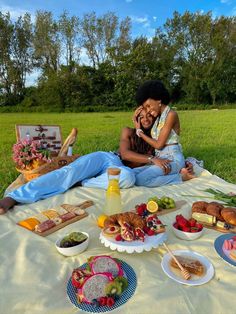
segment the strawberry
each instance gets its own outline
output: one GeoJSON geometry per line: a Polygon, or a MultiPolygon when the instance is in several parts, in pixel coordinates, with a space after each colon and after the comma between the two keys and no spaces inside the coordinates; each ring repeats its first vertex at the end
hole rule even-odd
{"type": "Polygon", "coordinates": [[[115,302],[114,299],[115,298],[109,297],[108,296],[106,305],[110,307],[114,305],[115,302]]]}
{"type": "Polygon", "coordinates": [[[181,228],[186,227],[190,227],[190,225],[189,221],[184,218],[182,218],[178,220],[178,223],[181,228]]]}
{"type": "Polygon", "coordinates": [[[203,225],[199,223],[196,223],[195,226],[198,230],[199,231],[201,231],[203,229],[203,225]]]}
{"type": "Polygon", "coordinates": [[[194,227],[193,227],[191,229],[191,233],[196,233],[200,231],[196,228],[194,227]]]}
{"type": "Polygon", "coordinates": [[[179,229],[178,221],[177,223],[176,221],[173,225],[174,228],[179,229]]]}
{"type": "Polygon", "coordinates": [[[197,221],[193,218],[190,218],[189,221],[190,227],[195,227],[197,221]]]}
{"type": "Polygon", "coordinates": [[[180,215],[176,215],[176,221],[178,222],[179,219],[184,218],[180,213],[180,215]]]}
{"type": "Polygon", "coordinates": [[[191,232],[191,228],[187,226],[183,226],[182,229],[183,232],[191,232]]]}
{"type": "Polygon", "coordinates": [[[121,234],[118,234],[115,238],[116,241],[122,241],[122,239],[121,234]]]}

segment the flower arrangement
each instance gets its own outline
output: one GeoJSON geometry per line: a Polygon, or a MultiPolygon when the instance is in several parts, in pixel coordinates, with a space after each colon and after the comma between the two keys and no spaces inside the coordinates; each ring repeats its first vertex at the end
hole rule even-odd
{"type": "Polygon", "coordinates": [[[46,149],[42,148],[40,141],[26,139],[20,141],[13,145],[13,159],[16,164],[16,167],[20,170],[31,170],[36,168],[47,162],[51,162],[50,153],[50,151],[46,149]]]}

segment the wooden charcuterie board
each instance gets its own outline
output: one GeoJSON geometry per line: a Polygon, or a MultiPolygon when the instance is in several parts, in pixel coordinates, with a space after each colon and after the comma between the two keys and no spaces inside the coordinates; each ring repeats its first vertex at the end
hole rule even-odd
{"type": "Polygon", "coordinates": [[[157,209],[159,210],[155,213],[159,216],[168,214],[177,210],[181,209],[183,205],[187,204],[187,202],[183,200],[179,200],[181,201],[175,201],[176,206],[175,208],[167,209],[161,209],[163,208],[157,209]]]}
{"type": "MultiPolygon", "coordinates": [[[[85,210],[85,213],[81,215],[79,215],[57,225],[43,232],[32,231],[26,228],[24,229],[26,229],[34,233],[43,237],[45,237],[63,228],[68,225],[80,220],[88,216],[88,214],[85,210]]],[[[75,206],[82,208],[80,209],[85,209],[94,205],[93,201],[86,201],[78,205],[75,206]]],[[[24,227],[21,226],[17,223],[20,227],[24,228],[24,227]]]]}
{"type": "Polygon", "coordinates": [[[236,233],[236,225],[234,228],[228,229],[230,230],[220,228],[216,226],[212,226],[206,223],[199,222],[204,226],[204,227],[210,229],[221,232],[222,233],[236,233]]]}

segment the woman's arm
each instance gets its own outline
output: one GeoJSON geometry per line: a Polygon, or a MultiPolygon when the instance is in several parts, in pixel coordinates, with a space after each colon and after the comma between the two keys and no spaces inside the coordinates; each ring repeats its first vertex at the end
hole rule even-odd
{"type": "MultiPolygon", "coordinates": [[[[165,123],[160,132],[158,139],[153,139],[142,132],[139,133],[139,136],[150,145],[156,149],[162,149],[166,144],[166,142],[172,129],[173,129],[175,125],[178,120],[178,116],[176,112],[172,111],[170,111],[168,115],[165,123]]],[[[139,128],[140,125],[139,122],[136,122],[135,125],[136,128],[139,128]]]]}
{"type": "MultiPolygon", "coordinates": [[[[152,156],[147,154],[148,155],[138,153],[132,150],[131,149],[131,139],[133,131],[132,129],[128,128],[124,128],[122,131],[120,141],[119,151],[122,159],[123,160],[131,162],[143,164],[147,164],[151,163],[163,169],[165,175],[169,173],[171,169],[168,165],[171,161],[167,159],[160,159],[152,156]]],[[[134,166],[137,167],[138,165],[134,166]]]]}

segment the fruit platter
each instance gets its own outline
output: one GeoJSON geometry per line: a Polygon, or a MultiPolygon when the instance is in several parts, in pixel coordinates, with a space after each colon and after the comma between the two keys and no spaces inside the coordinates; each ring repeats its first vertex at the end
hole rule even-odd
{"type": "Polygon", "coordinates": [[[79,267],[73,270],[70,278],[67,284],[67,294],[70,300],[74,305],[82,310],[89,312],[108,312],[126,303],[130,297],[134,294],[137,284],[137,280],[136,275],[132,267],[123,261],[111,257],[111,256],[102,255],[100,256],[96,256],[90,257],[86,263],[79,267]]]}
{"type": "Polygon", "coordinates": [[[164,242],[167,238],[165,230],[165,226],[158,217],[157,214],[153,214],[147,211],[146,210],[142,212],[136,207],[136,212],[128,212],[112,215],[107,217],[104,222],[104,227],[101,232],[100,237],[101,243],[108,247],[112,250],[116,250],[120,252],[134,253],[135,252],[140,253],[144,251],[149,251],[153,248],[156,248],[164,242]]]}

